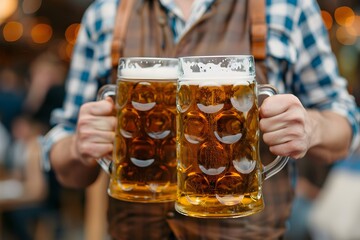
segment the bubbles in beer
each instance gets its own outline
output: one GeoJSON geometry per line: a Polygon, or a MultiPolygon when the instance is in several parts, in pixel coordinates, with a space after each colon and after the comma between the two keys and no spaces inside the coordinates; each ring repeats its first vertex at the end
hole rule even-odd
{"type": "Polygon", "coordinates": [[[174,119],[173,113],[169,112],[165,109],[161,108],[155,108],[148,113],[146,119],[145,130],[150,137],[154,139],[162,139],[166,137],[170,134],[171,130],[172,116],[174,119]]]}
{"type": "Polygon", "coordinates": [[[163,90],[163,102],[167,107],[170,110],[175,110],[176,104],[176,84],[172,83],[167,83],[163,90]]]}
{"type": "Polygon", "coordinates": [[[151,183],[147,184],[149,190],[154,193],[160,193],[169,186],[169,182],[165,183],[167,184],[151,183]]]}
{"type": "Polygon", "coordinates": [[[190,143],[182,139],[179,141],[181,141],[177,146],[178,155],[181,156],[181,161],[178,162],[178,171],[184,173],[188,171],[190,171],[193,166],[193,164],[196,165],[197,163],[197,153],[196,149],[192,148],[190,143]],[[182,146],[182,150],[180,152],[180,146],[182,146]]]}
{"type": "Polygon", "coordinates": [[[234,107],[235,108],[239,111],[246,113],[247,112],[251,109],[254,104],[255,99],[255,95],[253,89],[249,86],[253,85],[253,83],[251,84],[242,84],[234,85],[232,91],[233,91],[233,95],[230,99],[231,102],[234,107]]]}
{"type": "Polygon", "coordinates": [[[118,83],[117,102],[119,108],[121,108],[125,106],[126,105],[129,98],[129,90],[127,84],[126,84],[123,82],[119,81],[118,83]]]}
{"type": "Polygon", "coordinates": [[[119,164],[119,162],[123,161],[126,155],[126,150],[127,146],[126,145],[126,140],[125,142],[124,138],[119,139],[121,140],[115,142],[115,147],[114,158],[115,164],[112,166],[116,168],[117,164],[119,164]]]}
{"type": "Polygon", "coordinates": [[[240,142],[234,146],[233,153],[233,157],[232,163],[237,172],[244,174],[248,174],[254,171],[254,170],[256,166],[258,157],[257,158],[257,153],[255,145],[252,145],[255,143],[242,142],[240,142]]]}
{"type": "Polygon", "coordinates": [[[206,201],[208,190],[209,192],[209,183],[207,179],[207,178],[200,174],[196,173],[190,173],[186,178],[184,185],[184,189],[186,193],[186,198],[188,202],[194,205],[198,205],[202,203],[204,201],[206,201]]]}
{"type": "Polygon", "coordinates": [[[248,174],[252,172],[255,169],[256,165],[256,161],[252,160],[253,159],[242,158],[241,159],[233,160],[233,164],[235,168],[239,173],[248,174]]]}
{"type": "Polygon", "coordinates": [[[145,169],[144,175],[146,178],[145,182],[147,187],[151,192],[155,193],[159,193],[165,190],[170,184],[171,177],[171,173],[167,167],[163,165],[159,164],[157,164],[153,166],[153,167],[145,169]]]}
{"type": "Polygon", "coordinates": [[[197,144],[203,142],[206,136],[207,128],[207,121],[204,116],[200,113],[198,112],[192,111],[187,113],[184,117],[184,118],[182,126],[183,127],[184,135],[187,140],[188,141],[193,144],[197,144]]]}
{"type": "Polygon", "coordinates": [[[192,94],[190,86],[186,84],[179,84],[178,88],[177,99],[177,107],[178,111],[182,113],[187,111],[191,105],[193,100],[192,98],[192,94]]]}
{"type": "Polygon", "coordinates": [[[207,175],[213,176],[218,175],[224,172],[228,165],[227,155],[222,146],[217,142],[207,142],[203,144],[202,144],[199,150],[199,155],[198,162],[200,170],[207,175]]]}
{"type": "Polygon", "coordinates": [[[224,107],[225,97],[225,93],[223,88],[219,83],[215,82],[203,82],[205,83],[200,83],[199,88],[199,90],[197,96],[197,105],[200,110],[205,113],[209,113],[210,114],[218,112],[224,107]]]}
{"type": "Polygon", "coordinates": [[[218,140],[223,143],[228,144],[232,144],[238,142],[241,138],[243,134],[242,132],[244,127],[245,118],[240,114],[238,112],[232,111],[225,111],[215,117],[215,129],[214,134],[217,139],[218,140]]]}
{"type": "Polygon", "coordinates": [[[132,92],[131,101],[134,108],[140,111],[148,111],[153,108],[156,104],[156,98],[155,100],[156,94],[155,90],[152,86],[151,83],[147,82],[138,82],[134,87],[132,92]]]}
{"type": "Polygon", "coordinates": [[[258,139],[259,133],[259,129],[258,112],[258,108],[254,105],[249,111],[247,114],[246,119],[246,124],[245,126],[247,131],[246,132],[246,140],[251,141],[249,142],[253,141],[253,143],[256,143],[258,139]]]}
{"type": "Polygon", "coordinates": [[[210,81],[186,81],[179,83],[181,95],[178,99],[178,142],[177,153],[179,157],[178,170],[178,199],[175,206],[178,211],[197,216],[221,216],[234,213],[240,209],[251,212],[255,209],[261,209],[262,200],[257,169],[259,162],[257,144],[258,146],[258,108],[254,93],[255,84],[251,84],[243,79],[239,81],[233,79],[223,83],[220,80],[216,82],[210,81]],[[233,85],[236,81],[241,83],[233,85]]]}
{"type": "Polygon", "coordinates": [[[160,147],[158,155],[159,157],[165,165],[172,168],[176,168],[177,164],[176,153],[176,142],[174,138],[168,138],[164,140],[160,147]]]}
{"type": "Polygon", "coordinates": [[[136,80],[136,78],[131,80],[125,79],[120,79],[119,83],[119,92],[117,96],[118,122],[115,144],[114,159],[114,170],[113,172],[118,180],[114,181],[110,185],[110,194],[114,197],[125,200],[145,202],[149,201],[153,202],[174,200],[176,191],[176,167],[177,165],[176,154],[175,112],[176,108],[175,100],[176,82],[174,79],[148,80],[136,80]]]}
{"type": "Polygon", "coordinates": [[[128,192],[133,190],[135,186],[136,185],[125,183],[118,183],[120,182],[117,183],[119,187],[122,191],[128,192]]]}
{"type": "Polygon", "coordinates": [[[122,191],[126,191],[127,192],[133,190],[136,185],[132,184],[131,185],[131,180],[135,179],[137,177],[136,170],[135,166],[133,166],[126,164],[122,164],[120,165],[119,165],[116,171],[116,176],[123,176],[128,180],[126,181],[119,181],[119,179],[117,179],[117,185],[122,191]]]}
{"type": "Polygon", "coordinates": [[[151,165],[155,160],[155,145],[152,139],[140,138],[134,138],[130,146],[129,154],[131,162],[135,165],[139,167],[147,167],[151,165]]]}
{"type": "Polygon", "coordinates": [[[245,189],[243,178],[238,174],[233,173],[229,173],[222,177],[217,180],[215,190],[216,188],[216,199],[222,204],[228,206],[236,205],[240,204],[244,197],[245,189]]]}
{"type": "Polygon", "coordinates": [[[137,112],[133,109],[129,108],[124,108],[126,109],[121,110],[120,116],[118,119],[118,124],[119,128],[118,128],[122,136],[126,138],[131,138],[136,136],[141,126],[140,123],[140,118],[137,112]]]}

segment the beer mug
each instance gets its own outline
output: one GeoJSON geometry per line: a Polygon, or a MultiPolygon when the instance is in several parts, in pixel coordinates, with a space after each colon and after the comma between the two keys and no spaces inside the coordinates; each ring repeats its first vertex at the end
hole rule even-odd
{"type": "Polygon", "coordinates": [[[107,96],[115,96],[117,122],[112,160],[101,159],[97,162],[109,173],[110,177],[108,192],[110,196],[122,200],[136,202],[159,202],[174,201],[176,197],[176,169],[177,165],[176,156],[176,85],[178,77],[178,59],[174,58],[120,58],[118,68],[117,83],[106,85],[99,90],[98,99],[103,99],[107,96]]]}
{"type": "Polygon", "coordinates": [[[260,211],[265,207],[262,194],[262,182],[279,171],[287,164],[288,157],[276,157],[268,166],[263,166],[259,152],[259,121],[258,96],[270,96],[276,94],[276,89],[268,85],[257,84],[255,77],[255,64],[252,56],[242,55],[238,56],[221,56],[187,57],[180,58],[180,72],[177,90],[177,129],[178,187],[175,208],[179,213],[194,217],[215,218],[238,217],[250,215],[260,211]]]}

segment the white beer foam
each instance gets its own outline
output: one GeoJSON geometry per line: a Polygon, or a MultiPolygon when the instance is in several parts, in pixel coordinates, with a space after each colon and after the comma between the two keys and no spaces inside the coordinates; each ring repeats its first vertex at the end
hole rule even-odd
{"type": "Polygon", "coordinates": [[[179,75],[177,67],[169,67],[153,66],[155,67],[143,68],[133,68],[121,69],[119,73],[119,77],[123,78],[134,79],[157,79],[161,80],[178,79],[178,75],[179,75]]]}
{"type": "Polygon", "coordinates": [[[215,78],[224,77],[228,78],[231,77],[255,77],[255,72],[253,66],[253,61],[249,59],[229,59],[222,61],[218,63],[210,62],[205,63],[199,62],[187,61],[186,59],[182,61],[181,60],[181,64],[184,72],[182,77],[187,78],[193,78],[197,76],[206,77],[217,77],[215,78]]]}

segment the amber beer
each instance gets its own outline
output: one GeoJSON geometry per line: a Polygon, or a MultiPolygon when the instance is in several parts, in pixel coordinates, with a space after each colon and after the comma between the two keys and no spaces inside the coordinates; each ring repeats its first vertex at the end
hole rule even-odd
{"type": "Polygon", "coordinates": [[[176,168],[177,164],[176,157],[176,84],[178,76],[178,59],[146,58],[123,58],[119,63],[116,99],[117,126],[116,130],[109,188],[109,193],[112,197],[126,201],[141,202],[155,202],[174,201],[176,197],[176,168]]]}
{"type": "MultiPolygon", "coordinates": [[[[222,57],[189,57],[180,59],[180,67],[181,71],[178,83],[177,109],[178,113],[177,120],[178,124],[177,129],[178,184],[177,199],[175,207],[177,211],[183,214],[196,217],[213,217],[217,218],[246,216],[261,211],[264,207],[261,185],[266,175],[260,160],[259,147],[258,86],[255,80],[254,62],[251,56],[227,56],[222,57]]],[[[273,171],[280,171],[281,167],[273,171]]],[[[272,87],[266,90],[272,91],[272,87]]]]}

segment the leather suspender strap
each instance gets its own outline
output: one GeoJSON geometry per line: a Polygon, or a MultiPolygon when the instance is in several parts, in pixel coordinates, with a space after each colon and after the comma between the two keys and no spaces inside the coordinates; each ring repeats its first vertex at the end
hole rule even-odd
{"type": "Polygon", "coordinates": [[[255,59],[262,60],[266,59],[266,40],[267,36],[266,13],[266,0],[248,0],[250,14],[251,24],[251,51],[255,59]]]}
{"type": "Polygon", "coordinates": [[[120,56],[121,57],[125,42],[126,32],[127,32],[128,22],[130,17],[131,11],[135,2],[135,0],[120,0],[120,2],[117,11],[115,21],[112,44],[111,49],[112,65],[115,69],[117,67],[120,56]]]}

